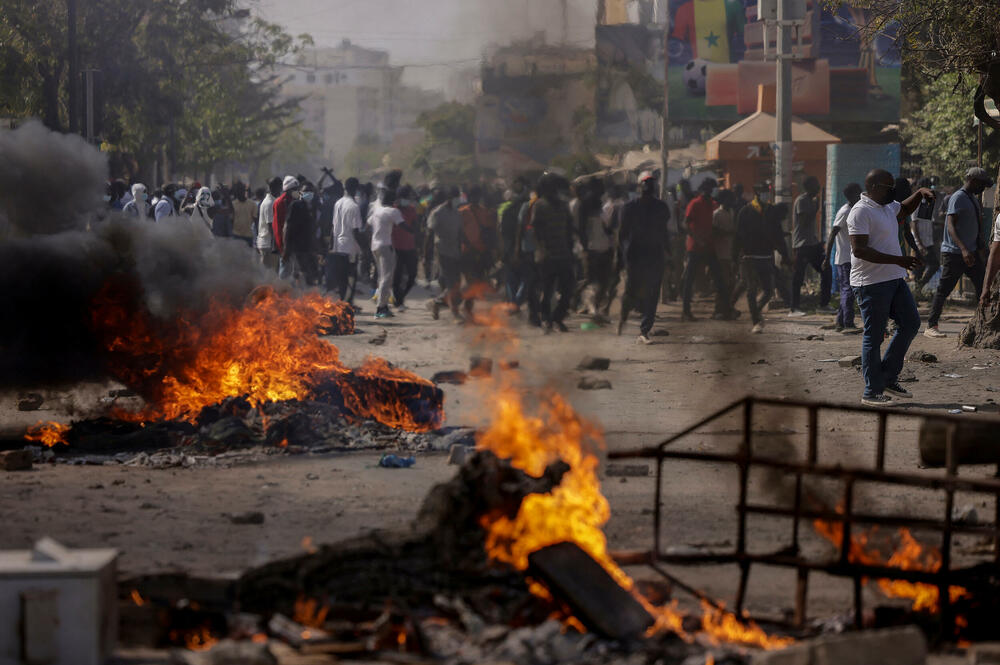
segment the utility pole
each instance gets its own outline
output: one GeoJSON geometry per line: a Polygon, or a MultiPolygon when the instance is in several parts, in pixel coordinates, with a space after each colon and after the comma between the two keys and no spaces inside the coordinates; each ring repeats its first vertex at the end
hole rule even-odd
{"type": "Polygon", "coordinates": [[[79,69],[79,58],[77,40],[77,0],[66,0],[67,18],[68,76],[68,92],[69,132],[74,133],[79,133],[80,110],[79,105],[79,88],[80,84],[79,69]]]}
{"type": "Polygon", "coordinates": [[[88,142],[94,143],[96,139],[95,134],[94,109],[94,75],[96,70],[88,68],[84,72],[85,79],[86,111],[85,136],[88,142]]]}
{"type": "Polygon", "coordinates": [[[796,17],[794,6],[798,0],[777,0],[777,43],[776,113],[775,176],[775,202],[789,202],[791,198],[791,169],[793,154],[792,127],[792,102],[791,69],[793,55],[791,47],[791,22],[796,17]]]}
{"type": "Polygon", "coordinates": [[[664,98],[663,103],[661,126],[661,156],[662,168],[660,182],[660,196],[662,200],[667,201],[669,189],[668,183],[669,135],[670,124],[669,119],[669,43],[670,21],[666,18],[663,28],[664,86],[663,91],[664,98]]]}

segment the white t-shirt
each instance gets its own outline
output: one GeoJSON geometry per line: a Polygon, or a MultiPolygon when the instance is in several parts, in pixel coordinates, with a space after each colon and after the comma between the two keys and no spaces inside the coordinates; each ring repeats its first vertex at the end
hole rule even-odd
{"type": "Polygon", "coordinates": [[[831,229],[841,229],[835,237],[834,254],[834,265],[840,265],[852,263],[851,247],[847,222],[848,216],[852,207],[850,203],[845,203],[836,214],[831,229]]]}
{"type": "Polygon", "coordinates": [[[991,242],[1000,242],[1000,215],[998,215],[995,221],[994,226],[991,242]]]}
{"type": "Polygon", "coordinates": [[[331,250],[335,253],[345,254],[353,257],[360,255],[360,249],[353,232],[362,228],[363,224],[361,218],[359,204],[350,196],[346,194],[338,200],[334,207],[331,232],[332,244],[331,250]]]}
{"type": "Polygon", "coordinates": [[[274,249],[273,236],[273,205],[275,198],[269,191],[260,204],[258,218],[258,231],[255,245],[257,249],[266,250],[270,250],[274,249]]]}
{"type": "Polygon", "coordinates": [[[402,224],[404,220],[399,209],[389,206],[382,206],[375,214],[372,218],[371,223],[373,232],[371,248],[373,252],[387,246],[391,247],[392,243],[391,241],[392,231],[395,225],[402,224]]]}
{"type": "MultiPolygon", "coordinates": [[[[863,193],[860,200],[850,211],[847,221],[849,236],[865,235],[869,237],[868,246],[881,253],[894,256],[903,256],[898,238],[899,224],[897,219],[900,209],[899,202],[891,202],[885,205],[878,204],[863,193]]],[[[850,280],[851,287],[866,286],[906,278],[907,271],[899,265],[873,263],[860,259],[852,254],[852,266],[850,280]]]]}

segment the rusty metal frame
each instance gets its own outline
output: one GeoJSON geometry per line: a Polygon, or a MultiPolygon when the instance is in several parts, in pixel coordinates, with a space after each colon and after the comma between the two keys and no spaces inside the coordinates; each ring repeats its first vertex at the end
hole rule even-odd
{"type": "MultiPolygon", "coordinates": [[[[802,628],[806,623],[809,574],[816,571],[853,579],[854,623],[860,628],[863,611],[862,589],[865,578],[882,578],[926,583],[938,587],[942,623],[949,632],[954,623],[949,591],[951,585],[967,586],[974,581],[972,572],[952,569],[952,535],[957,532],[991,534],[994,538],[993,562],[1000,565],[1000,463],[993,478],[960,478],[954,451],[956,430],[963,420],[968,422],[968,416],[903,412],[894,409],[748,396],[702,419],[655,446],[632,450],[608,452],[608,459],[646,458],[656,461],[656,483],[653,514],[653,548],[648,551],[614,553],[620,564],[645,564],[671,581],[675,586],[714,606],[720,605],[667,570],[665,564],[690,565],[735,564],[741,569],[734,610],[742,615],[749,576],[753,563],[797,569],[794,624],[802,628]],[[739,472],[739,496],[736,507],[738,521],[735,547],[729,552],[671,554],[661,550],[661,526],[664,515],[661,505],[665,461],[678,460],[737,465],[739,472]],[[937,572],[902,569],[888,566],[860,564],[850,559],[851,530],[856,524],[912,527],[941,532],[941,566],[937,572]],[[888,419],[943,421],[947,426],[945,467],[942,476],[885,471],[888,419]],[[818,421],[820,411],[873,415],[878,417],[876,452],[873,467],[851,467],[818,464],[820,439],[818,421]],[[808,418],[806,462],[788,461],[755,456],[753,446],[754,408],[759,405],[806,411],[808,418]],[[944,493],[944,518],[940,520],[896,515],[875,515],[856,511],[854,503],[854,486],[857,481],[939,490],[944,493]],[[742,408],[741,444],[736,454],[671,450],[667,448],[708,424],[742,408]],[[751,467],[778,469],[795,475],[794,505],[789,508],[748,503],[748,484],[751,467]],[[749,515],[765,515],[792,518],[791,545],[766,555],[747,552],[746,526],[749,515]],[[841,522],[843,531],[835,560],[810,561],[798,552],[801,519],[841,522]],[[808,476],[843,480],[842,512],[803,506],[803,478],[808,476]],[[994,495],[995,513],[993,522],[955,523],[952,518],[956,490],[994,495]]],[[[1000,428],[1000,419],[991,420],[1000,428]]]]}

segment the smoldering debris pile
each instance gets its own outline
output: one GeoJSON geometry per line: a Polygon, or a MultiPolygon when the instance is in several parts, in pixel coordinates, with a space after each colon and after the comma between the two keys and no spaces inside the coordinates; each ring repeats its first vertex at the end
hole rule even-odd
{"type": "MultiPolygon", "coordinates": [[[[125,640],[153,646],[168,644],[207,647],[234,649],[229,639],[267,643],[281,642],[303,653],[334,655],[338,659],[372,662],[436,662],[453,663],[510,662],[544,665],[560,663],[665,663],[706,662],[704,646],[684,642],[672,634],[616,640],[576,627],[559,601],[532,593],[529,579],[513,569],[488,560],[481,517],[486,514],[516,515],[525,496],[553,491],[570,467],[562,462],[553,463],[539,479],[528,475],[486,451],[472,455],[453,479],[430,490],[409,532],[376,532],[248,571],[235,582],[183,579],[171,574],[124,580],[120,585],[125,640]]],[[[718,649],[716,662],[743,663],[743,656],[724,661],[725,650],[718,649]]]]}

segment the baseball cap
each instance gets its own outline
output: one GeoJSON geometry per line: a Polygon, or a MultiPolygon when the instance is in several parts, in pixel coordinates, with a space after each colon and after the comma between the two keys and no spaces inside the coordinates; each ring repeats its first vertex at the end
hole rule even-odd
{"type": "Polygon", "coordinates": [[[651,179],[656,179],[655,173],[647,170],[640,173],[638,178],[638,182],[641,183],[651,179]]]}
{"type": "Polygon", "coordinates": [[[980,167],[972,167],[966,171],[965,176],[966,180],[975,180],[985,182],[990,186],[994,184],[993,179],[986,170],[980,167]]]}

